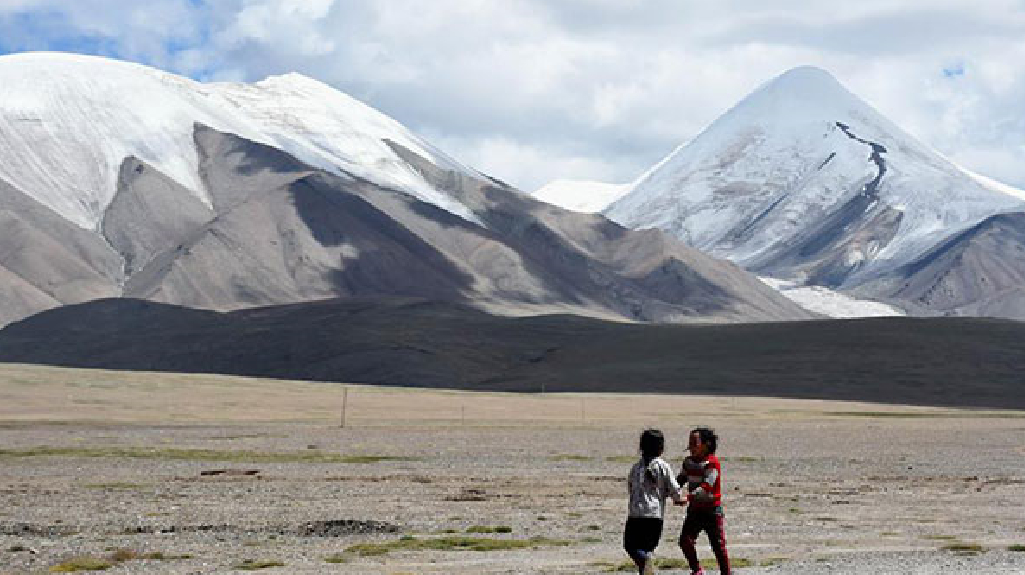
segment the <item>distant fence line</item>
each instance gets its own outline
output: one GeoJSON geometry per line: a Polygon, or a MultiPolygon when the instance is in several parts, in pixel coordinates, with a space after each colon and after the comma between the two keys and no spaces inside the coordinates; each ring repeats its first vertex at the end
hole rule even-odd
{"type": "MultiPolygon", "coordinates": [[[[360,386],[345,386],[339,392],[338,420],[340,427],[371,426],[377,421],[407,420],[418,423],[431,422],[459,425],[471,425],[481,422],[514,424],[518,422],[583,423],[617,419],[638,420],[682,417],[689,414],[707,412],[708,403],[716,400],[707,398],[601,394],[539,394],[472,392],[371,388],[360,386]]],[[[730,411],[738,410],[738,399],[732,398],[720,407],[730,411]]]]}

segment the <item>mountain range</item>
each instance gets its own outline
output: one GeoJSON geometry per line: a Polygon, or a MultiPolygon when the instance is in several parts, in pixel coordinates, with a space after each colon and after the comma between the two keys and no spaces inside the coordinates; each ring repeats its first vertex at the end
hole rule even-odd
{"type": "Polygon", "coordinates": [[[821,320],[824,314],[1025,316],[1025,203],[1020,192],[961,169],[903,132],[821,70],[801,67],[770,81],[630,185],[560,182],[546,188],[542,201],[453,159],[391,118],[316,80],[291,73],[254,83],[201,83],[136,64],[69,54],[30,53],[0,56],[0,327],[0,361],[121,369],[233,373],[273,377],[518,391],[645,391],[809,397],[989,407],[1020,406],[1021,322],[972,318],[821,320]]]}
{"type": "MultiPolygon", "coordinates": [[[[711,255],[726,258],[761,276],[802,286],[816,286],[855,297],[891,304],[912,315],[978,315],[1025,319],[1025,250],[1021,242],[1025,229],[1025,193],[966,171],[911,136],[845,88],[825,70],[799,66],[766,83],[615,196],[606,207],[590,206],[626,226],[638,229],[660,229],[711,255]]],[[[565,200],[549,194],[548,200],[567,205],[581,202],[579,188],[565,200]]]]}
{"type": "Polygon", "coordinates": [[[254,83],[201,83],[144,66],[95,57],[49,53],[25,53],[0,58],[0,326],[57,306],[110,297],[131,297],[213,311],[344,297],[408,296],[471,305],[497,314],[522,315],[562,312],[629,321],[700,322],[792,320],[815,317],[731,262],[711,257],[657,230],[634,231],[598,215],[582,214],[547,204],[459,163],[385,115],[324,84],[293,73],[254,83]]]}

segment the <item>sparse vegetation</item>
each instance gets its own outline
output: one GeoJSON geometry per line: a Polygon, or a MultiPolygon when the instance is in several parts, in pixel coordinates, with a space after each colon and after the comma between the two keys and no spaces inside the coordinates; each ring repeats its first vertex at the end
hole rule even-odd
{"type": "Polygon", "coordinates": [[[110,561],[90,556],[81,556],[70,559],[50,568],[50,572],[60,573],[84,571],[96,571],[109,569],[115,565],[110,561]]]}
{"type": "MultiPolygon", "coordinates": [[[[685,559],[679,558],[666,558],[656,557],[654,564],[656,568],[668,570],[689,570],[689,565],[685,559]]],[[[600,567],[606,567],[605,571],[610,572],[621,572],[619,571],[631,572],[636,570],[635,564],[631,561],[626,561],[618,564],[612,564],[605,562],[592,563],[592,565],[600,567]]],[[[751,567],[755,564],[750,560],[742,557],[730,557],[730,564],[731,568],[740,568],[751,567]]],[[[717,563],[714,558],[700,558],[700,562],[704,568],[717,568],[717,563]]]]}
{"type": "Polygon", "coordinates": [[[554,461],[588,461],[592,460],[592,457],[582,455],[566,454],[559,455],[553,456],[550,459],[554,461]]]}
{"type": "Polygon", "coordinates": [[[84,485],[84,487],[92,489],[117,490],[129,490],[141,488],[145,486],[144,484],[129,482],[107,482],[105,483],[89,483],[84,485]]]}
{"type": "Polygon", "coordinates": [[[118,548],[116,549],[107,549],[112,552],[105,558],[98,558],[90,556],[82,556],[70,559],[51,568],[50,572],[68,572],[105,570],[125,562],[136,560],[161,560],[188,559],[192,557],[188,554],[168,555],[161,552],[140,553],[134,550],[126,548],[118,548]]]}
{"type": "Polygon", "coordinates": [[[458,536],[450,536],[435,538],[419,538],[412,536],[406,536],[395,541],[383,543],[366,543],[350,546],[346,552],[361,556],[378,556],[386,554],[392,551],[407,550],[477,551],[481,552],[543,547],[544,546],[566,546],[572,543],[568,541],[537,537],[526,539],[504,539],[458,536]]]}
{"type": "Polygon", "coordinates": [[[283,567],[284,563],[274,560],[248,560],[248,559],[234,566],[235,569],[242,570],[258,570],[277,567],[283,567]]]}
{"type": "Polygon", "coordinates": [[[114,562],[119,563],[135,559],[139,557],[139,554],[134,550],[123,548],[114,550],[110,555],[109,559],[114,562]]]}
{"type": "Polygon", "coordinates": [[[512,527],[503,525],[497,526],[479,526],[472,526],[466,529],[466,533],[475,533],[479,534],[494,533],[512,533],[512,527]]]}
{"type": "Polygon", "coordinates": [[[342,463],[355,464],[374,463],[382,461],[411,461],[417,459],[411,457],[376,455],[347,455],[313,452],[294,452],[290,453],[278,452],[226,451],[199,449],[155,448],[137,446],[129,447],[63,447],[42,446],[24,450],[0,449],[0,458],[33,457],[49,456],[131,458],[207,461],[227,461],[261,463],[342,463]]]}
{"type": "Polygon", "coordinates": [[[1025,544],[1013,544],[1007,547],[1008,551],[1019,552],[1025,552],[1025,544]]]}
{"type": "Polygon", "coordinates": [[[982,545],[974,543],[959,542],[955,542],[943,546],[942,550],[963,554],[977,554],[986,550],[982,545]]]}

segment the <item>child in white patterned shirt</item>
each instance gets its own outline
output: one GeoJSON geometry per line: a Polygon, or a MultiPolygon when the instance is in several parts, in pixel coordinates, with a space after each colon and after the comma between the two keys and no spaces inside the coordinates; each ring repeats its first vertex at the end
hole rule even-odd
{"type": "Polygon", "coordinates": [[[654,562],[653,553],[659,542],[662,531],[666,497],[671,497],[678,503],[685,501],[681,488],[673,474],[669,465],[660,457],[664,450],[665,442],[661,431],[654,429],[646,429],[640,437],[640,460],[632,467],[628,476],[629,510],[624,532],[624,548],[637,566],[639,573],[646,575],[654,573],[654,562]]]}

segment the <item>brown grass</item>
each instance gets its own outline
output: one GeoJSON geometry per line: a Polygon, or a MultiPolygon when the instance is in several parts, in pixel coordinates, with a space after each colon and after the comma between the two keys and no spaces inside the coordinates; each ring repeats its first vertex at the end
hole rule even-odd
{"type": "MultiPolygon", "coordinates": [[[[395,388],[198,374],[179,374],[76,369],[10,364],[0,365],[0,424],[12,425],[21,422],[91,422],[141,424],[167,423],[176,424],[289,421],[340,423],[344,387],[348,387],[345,422],[350,426],[411,425],[532,425],[538,422],[553,425],[596,425],[633,420],[648,422],[695,417],[714,411],[718,417],[769,418],[811,417],[829,419],[857,416],[902,418],[983,416],[1020,417],[1018,412],[987,412],[843,402],[765,398],[731,398],[727,401],[717,397],[614,394],[519,394],[395,388]],[[624,400],[629,400],[630,410],[623,410],[624,400]]],[[[571,461],[588,457],[575,453],[556,457],[571,461]]]]}

